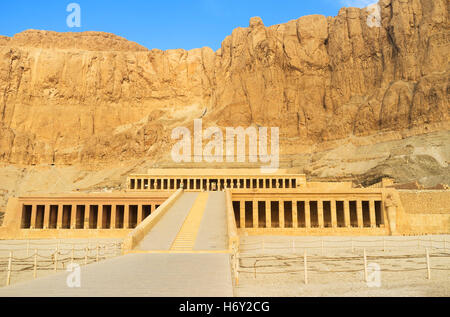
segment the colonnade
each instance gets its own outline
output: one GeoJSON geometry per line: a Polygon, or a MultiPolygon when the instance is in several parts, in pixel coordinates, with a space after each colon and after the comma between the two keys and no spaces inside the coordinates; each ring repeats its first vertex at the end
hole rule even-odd
{"type": "Polygon", "coordinates": [[[220,191],[228,188],[233,189],[259,189],[296,188],[298,184],[297,178],[285,177],[254,177],[250,178],[246,177],[222,177],[182,178],[149,178],[133,177],[128,179],[127,186],[128,190],[135,191],[160,190],[176,190],[180,188],[187,190],[200,190],[211,191],[218,190],[220,191]]]}
{"type": "Polygon", "coordinates": [[[302,199],[239,199],[233,198],[233,206],[237,228],[353,228],[374,228],[384,226],[384,221],[382,201],[375,199],[328,199],[324,198],[302,199]]]}
{"type": "Polygon", "coordinates": [[[66,204],[62,203],[56,204],[48,203],[22,204],[22,209],[21,228],[24,229],[130,229],[134,228],[159,207],[163,203],[162,202],[142,203],[134,202],[130,203],[112,204],[108,203],[102,204],[88,204],[82,203],[66,204]]]}

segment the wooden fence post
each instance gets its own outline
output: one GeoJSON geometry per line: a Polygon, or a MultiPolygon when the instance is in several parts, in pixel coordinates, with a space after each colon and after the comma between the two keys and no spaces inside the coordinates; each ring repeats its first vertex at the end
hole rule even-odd
{"type": "Polygon", "coordinates": [[[12,263],[13,252],[11,251],[9,255],[8,265],[7,274],[6,286],[9,286],[10,284],[11,277],[12,263]]]}
{"type": "Polygon", "coordinates": [[[34,256],[34,263],[33,278],[36,279],[37,277],[37,257],[38,253],[37,249],[35,249],[34,256]]]}
{"type": "Polygon", "coordinates": [[[363,251],[364,263],[364,273],[365,281],[367,284],[368,280],[367,264],[366,250],[365,247],[363,251]]]}
{"type": "Polygon", "coordinates": [[[54,257],[55,264],[54,269],[55,272],[57,272],[58,258],[58,256],[59,250],[57,245],[55,252],[54,257]]]}
{"type": "Polygon", "coordinates": [[[236,285],[239,285],[239,253],[236,253],[235,258],[235,281],[236,285]]]}
{"type": "Polygon", "coordinates": [[[321,239],[321,253],[323,257],[324,254],[324,245],[323,236],[321,239]]]}
{"type": "Polygon", "coordinates": [[[308,284],[308,280],[307,263],[307,252],[305,248],[304,253],[304,278],[305,284],[308,284]]]}

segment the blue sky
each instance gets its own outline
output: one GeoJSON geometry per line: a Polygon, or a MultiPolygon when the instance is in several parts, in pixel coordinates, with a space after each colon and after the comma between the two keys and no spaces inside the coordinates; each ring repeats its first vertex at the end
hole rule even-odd
{"type": "Polygon", "coordinates": [[[260,16],[266,26],[282,23],[310,14],[321,14],[334,17],[342,6],[353,6],[364,7],[376,1],[373,0],[315,0],[311,1],[293,0],[138,0],[23,0],[8,1],[3,0],[0,3],[0,35],[11,36],[27,29],[51,30],[61,32],[99,31],[114,33],[136,42],[148,48],[171,49],[179,48],[190,49],[199,47],[208,46],[215,50],[219,48],[223,39],[237,27],[247,27],[250,18],[254,16],[260,16]],[[69,14],[66,10],[67,5],[74,2],[81,6],[81,28],[69,28],[66,23],[66,19],[69,14]]]}

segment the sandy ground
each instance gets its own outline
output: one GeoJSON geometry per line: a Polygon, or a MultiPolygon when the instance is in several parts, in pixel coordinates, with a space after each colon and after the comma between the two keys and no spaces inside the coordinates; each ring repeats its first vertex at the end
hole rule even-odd
{"type": "Polygon", "coordinates": [[[321,237],[310,237],[252,236],[242,237],[241,245],[239,285],[235,287],[235,296],[266,296],[271,297],[286,296],[290,297],[303,296],[421,296],[429,297],[433,296],[450,297],[450,236],[399,237],[323,237],[323,250],[321,237]],[[426,248],[429,248],[431,272],[431,279],[427,280],[426,248]],[[364,248],[366,249],[369,285],[364,280],[364,248]],[[306,248],[307,254],[308,284],[305,284],[304,267],[304,252],[306,248]]]}
{"type": "Polygon", "coordinates": [[[13,254],[12,271],[10,281],[11,285],[33,279],[34,255],[36,249],[38,253],[37,261],[38,263],[37,278],[43,277],[54,274],[57,272],[65,271],[72,258],[72,247],[74,250],[74,263],[85,264],[86,248],[89,248],[87,263],[94,263],[97,259],[97,242],[99,246],[99,261],[114,257],[121,253],[118,243],[121,243],[121,239],[100,239],[96,240],[78,239],[55,239],[51,240],[30,240],[29,242],[22,240],[0,240],[0,288],[6,285],[8,261],[9,255],[12,250],[13,254]],[[59,244],[59,250],[57,270],[56,272],[53,256],[59,244]]]}
{"type": "MultiPolygon", "coordinates": [[[[437,296],[446,297],[450,296],[450,235],[442,236],[402,237],[323,237],[249,236],[241,238],[240,270],[239,283],[234,289],[234,296],[264,296],[273,297],[286,296],[290,297],[315,296],[437,296]],[[364,278],[364,248],[367,252],[368,276],[373,285],[368,285],[364,278]],[[430,251],[431,279],[427,280],[426,249],[430,251]],[[305,284],[303,253],[307,250],[308,285],[305,284]],[[380,268],[379,274],[371,268],[380,268]]],[[[57,240],[30,241],[28,252],[29,260],[13,261],[14,272],[11,277],[11,285],[33,279],[34,248],[38,248],[40,257],[39,264],[48,266],[37,271],[38,278],[55,274],[53,261],[50,256],[56,248],[57,240]]],[[[87,263],[95,262],[97,240],[60,240],[61,259],[65,262],[59,261],[58,272],[65,270],[71,259],[72,243],[75,250],[75,263],[84,264],[85,248],[90,244],[91,250],[87,263]]],[[[0,286],[5,285],[9,251],[13,251],[14,258],[27,258],[27,241],[0,241],[0,286]]],[[[105,239],[98,241],[100,245],[110,245],[108,257],[114,257],[119,253],[110,246],[120,240],[105,239]]]]}

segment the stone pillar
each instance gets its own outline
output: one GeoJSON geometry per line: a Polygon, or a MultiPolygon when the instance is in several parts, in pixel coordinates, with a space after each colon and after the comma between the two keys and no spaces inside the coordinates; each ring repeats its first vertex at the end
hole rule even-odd
{"type": "Polygon", "coordinates": [[[103,204],[99,204],[98,207],[97,224],[97,229],[103,229],[103,218],[104,206],[103,204]]]}
{"type": "Polygon", "coordinates": [[[324,228],[324,223],[323,206],[323,201],[319,199],[318,201],[317,199],[318,216],[319,229],[320,228],[324,228]]]}
{"type": "Polygon", "coordinates": [[[350,216],[349,203],[350,203],[348,199],[345,199],[343,203],[344,207],[344,215],[345,227],[350,228],[351,226],[350,220],[350,216]]]}
{"type": "Polygon", "coordinates": [[[43,227],[44,229],[48,229],[49,228],[50,216],[50,206],[49,204],[45,204],[44,211],[44,222],[43,227]]]}
{"type": "Polygon", "coordinates": [[[126,202],[124,209],[124,229],[128,229],[129,227],[129,221],[130,205],[127,203],[126,202]]]}
{"type": "Polygon", "coordinates": [[[206,190],[209,191],[210,191],[210,180],[208,177],[207,182],[207,186],[206,190]]]}
{"type": "Polygon", "coordinates": [[[375,202],[374,200],[370,200],[369,203],[370,216],[370,220],[371,228],[376,228],[376,224],[375,207],[375,202]]]}
{"type": "Polygon", "coordinates": [[[298,228],[298,214],[297,205],[297,201],[296,199],[292,201],[292,212],[293,228],[298,228]]]}
{"type": "Polygon", "coordinates": [[[311,228],[311,224],[310,209],[310,202],[309,200],[305,200],[304,205],[305,203],[305,227],[307,228],[311,228]]]}
{"type": "Polygon", "coordinates": [[[32,205],[31,220],[30,229],[35,229],[36,227],[37,210],[37,205],[35,204],[32,205]]]}
{"type": "Polygon", "coordinates": [[[266,200],[265,203],[266,222],[266,228],[271,228],[271,202],[270,200],[266,200]]]}
{"type": "Polygon", "coordinates": [[[253,228],[258,228],[259,226],[259,217],[258,210],[259,212],[258,204],[258,200],[254,199],[253,202],[253,228]]]}
{"type": "Polygon", "coordinates": [[[57,220],[57,229],[61,229],[62,227],[63,208],[63,205],[61,204],[58,205],[57,220]]]}
{"type": "Polygon", "coordinates": [[[330,204],[331,212],[331,216],[332,228],[337,228],[337,217],[336,200],[334,199],[332,199],[330,204]]]}
{"type": "Polygon", "coordinates": [[[137,225],[138,225],[142,222],[143,218],[143,208],[142,204],[138,204],[137,217],[137,225]]]}
{"type": "Polygon", "coordinates": [[[363,228],[363,224],[362,207],[362,202],[359,198],[357,201],[357,216],[358,226],[359,228],[363,228]]]}
{"type": "Polygon", "coordinates": [[[116,227],[116,219],[117,207],[116,205],[112,205],[111,208],[111,226],[110,224],[111,229],[115,229],[116,227]]]}
{"type": "Polygon", "coordinates": [[[84,229],[89,229],[89,219],[91,215],[90,214],[90,205],[88,204],[89,205],[85,205],[85,212],[84,225],[84,229]]]}
{"type": "Polygon", "coordinates": [[[240,218],[241,228],[246,228],[245,219],[245,200],[241,200],[240,203],[240,218]]]}
{"type": "Polygon", "coordinates": [[[288,179],[288,188],[292,188],[292,180],[290,179],[288,179]]]}
{"type": "Polygon", "coordinates": [[[77,209],[77,205],[75,204],[70,208],[72,208],[71,211],[71,216],[70,225],[71,229],[76,229],[76,219],[77,209]]]}
{"type": "Polygon", "coordinates": [[[285,228],[285,219],[284,204],[284,200],[280,200],[279,203],[279,216],[280,228],[285,228]]]}

